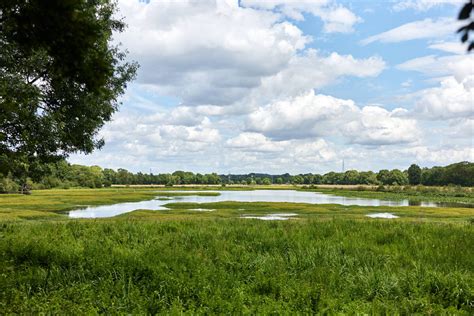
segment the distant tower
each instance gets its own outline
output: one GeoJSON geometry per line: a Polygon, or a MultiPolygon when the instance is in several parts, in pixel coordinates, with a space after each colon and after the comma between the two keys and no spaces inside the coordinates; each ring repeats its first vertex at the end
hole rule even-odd
{"type": "Polygon", "coordinates": [[[344,172],[345,171],[344,158],[342,161],[342,172],[344,172]]]}

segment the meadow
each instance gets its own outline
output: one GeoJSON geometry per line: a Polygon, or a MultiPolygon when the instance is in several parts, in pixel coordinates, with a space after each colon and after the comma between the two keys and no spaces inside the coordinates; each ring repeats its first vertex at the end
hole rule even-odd
{"type": "MultiPolygon", "coordinates": [[[[385,212],[388,208],[265,202],[169,203],[166,211],[140,210],[105,219],[69,219],[63,213],[80,205],[96,205],[156,198],[152,189],[123,188],[115,189],[34,191],[30,196],[0,195],[0,307],[2,313],[132,314],[180,313],[217,314],[223,313],[266,314],[296,313],[437,314],[473,315],[474,306],[474,210],[469,208],[440,208],[398,207],[390,208],[390,212],[402,216],[398,219],[371,219],[364,216],[368,212],[385,212]],[[298,213],[297,218],[279,222],[240,218],[244,214],[292,213],[298,213]]],[[[162,195],[190,194],[170,191],[162,195]]]]}
{"type": "Polygon", "coordinates": [[[462,203],[474,205],[474,190],[470,187],[449,186],[441,187],[417,186],[381,186],[377,187],[373,186],[338,186],[331,188],[323,186],[317,186],[313,188],[309,187],[300,188],[304,190],[316,191],[329,194],[333,194],[341,196],[352,197],[370,198],[390,200],[396,200],[407,199],[413,202],[417,202],[429,200],[433,202],[450,203],[462,203]]]}

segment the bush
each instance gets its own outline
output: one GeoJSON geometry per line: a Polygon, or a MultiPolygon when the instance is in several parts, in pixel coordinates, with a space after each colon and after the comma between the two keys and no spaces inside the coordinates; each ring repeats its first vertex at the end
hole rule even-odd
{"type": "Polygon", "coordinates": [[[20,186],[9,177],[5,177],[7,178],[2,178],[0,181],[0,193],[16,193],[19,191],[20,187],[20,186]]]}

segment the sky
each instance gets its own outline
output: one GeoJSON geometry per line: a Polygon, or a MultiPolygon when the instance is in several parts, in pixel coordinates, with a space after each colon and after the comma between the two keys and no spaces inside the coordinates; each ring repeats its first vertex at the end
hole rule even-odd
{"type": "Polygon", "coordinates": [[[163,173],[181,170],[205,173],[216,172],[221,174],[258,172],[273,173],[322,173],[341,170],[344,159],[345,170],[407,169],[412,162],[424,167],[474,160],[474,54],[468,54],[455,32],[460,25],[456,18],[464,0],[407,0],[395,1],[287,0],[164,0],[156,1],[118,0],[118,14],[128,26],[124,33],[114,34],[114,42],[128,51],[128,58],[141,64],[136,80],[128,85],[119,110],[97,135],[105,140],[105,147],[89,155],[75,154],[68,159],[73,163],[146,172],[163,173]]]}

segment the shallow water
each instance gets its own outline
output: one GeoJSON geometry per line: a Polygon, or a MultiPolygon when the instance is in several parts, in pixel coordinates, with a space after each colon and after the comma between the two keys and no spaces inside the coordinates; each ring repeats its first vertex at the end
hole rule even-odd
{"type": "Polygon", "coordinates": [[[293,213],[273,213],[275,214],[259,215],[261,216],[253,215],[243,215],[239,218],[251,219],[268,220],[287,220],[291,217],[297,216],[299,214],[293,213]]]}
{"type": "Polygon", "coordinates": [[[391,213],[374,213],[366,215],[367,217],[376,218],[383,218],[388,219],[399,218],[399,216],[397,216],[391,213]]]}
{"type": "MultiPolygon", "coordinates": [[[[163,196],[153,200],[147,201],[120,203],[111,205],[93,206],[75,210],[69,212],[69,216],[73,218],[87,218],[110,217],[129,212],[138,209],[161,210],[167,209],[163,205],[168,203],[177,202],[183,202],[206,203],[226,201],[251,202],[284,202],[299,203],[322,204],[359,205],[357,206],[409,206],[413,204],[407,200],[394,201],[386,200],[357,198],[332,195],[316,192],[310,192],[290,190],[256,190],[252,191],[219,191],[220,196],[181,196],[171,197],[167,200],[163,200],[163,196]]],[[[426,207],[445,207],[446,205],[442,203],[428,202],[417,202],[416,205],[426,207]]],[[[189,193],[194,191],[158,191],[161,192],[185,192],[189,193]]]]}

